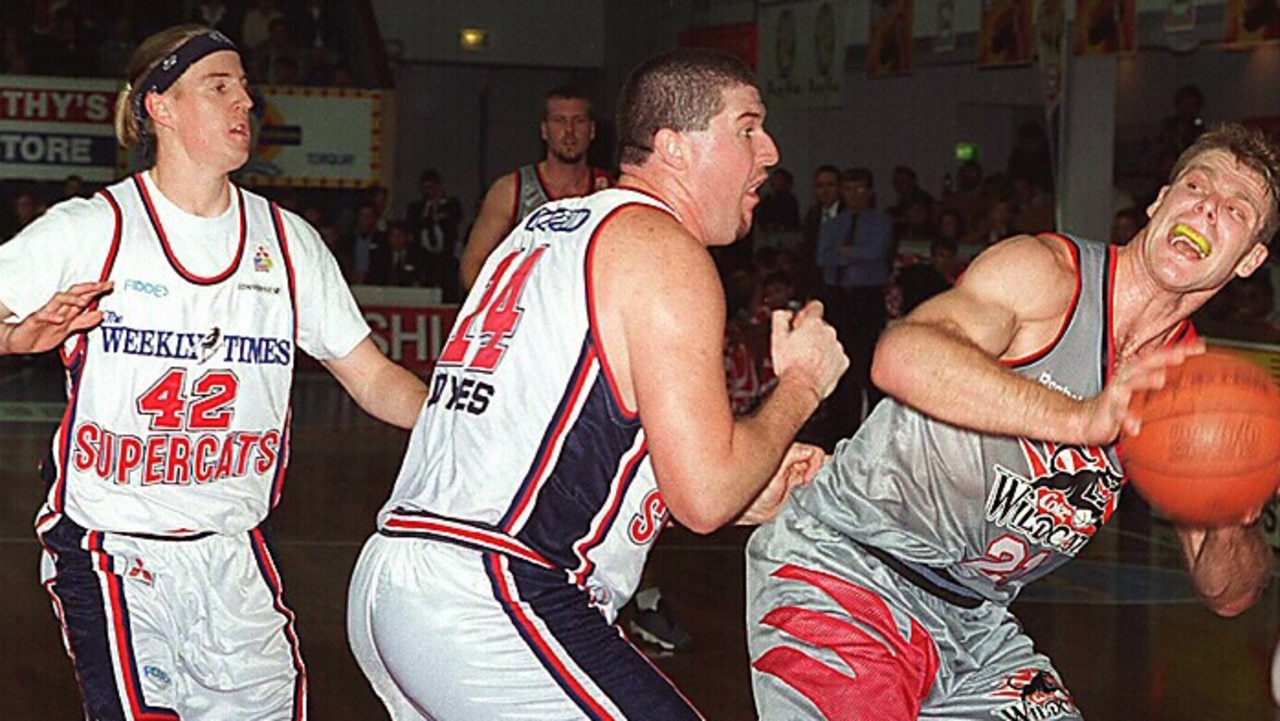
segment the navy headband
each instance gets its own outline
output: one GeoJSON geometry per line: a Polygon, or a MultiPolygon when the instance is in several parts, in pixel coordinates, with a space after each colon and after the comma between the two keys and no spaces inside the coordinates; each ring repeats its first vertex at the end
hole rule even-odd
{"type": "Polygon", "coordinates": [[[239,52],[237,46],[227,36],[216,30],[210,30],[191,37],[152,68],[140,84],[134,98],[136,115],[140,122],[148,117],[145,105],[145,98],[150,92],[162,93],[169,89],[191,66],[206,56],[215,52],[226,50],[239,52]]]}

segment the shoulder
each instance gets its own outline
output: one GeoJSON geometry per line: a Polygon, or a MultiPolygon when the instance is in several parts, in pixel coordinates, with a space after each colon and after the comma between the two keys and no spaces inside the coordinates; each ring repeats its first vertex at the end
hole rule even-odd
{"type": "Polygon", "coordinates": [[[17,237],[53,235],[80,243],[103,238],[110,240],[117,221],[117,205],[100,192],[89,198],[74,198],[62,201],[54,205],[20,232],[17,237]]]}
{"type": "Polygon", "coordinates": [[[1001,300],[1011,307],[1018,307],[1031,316],[1054,316],[1070,305],[1075,293],[1077,273],[1077,260],[1071,241],[1061,236],[1043,234],[1012,236],[985,249],[974,259],[957,282],[957,287],[972,293],[1001,300]]]}

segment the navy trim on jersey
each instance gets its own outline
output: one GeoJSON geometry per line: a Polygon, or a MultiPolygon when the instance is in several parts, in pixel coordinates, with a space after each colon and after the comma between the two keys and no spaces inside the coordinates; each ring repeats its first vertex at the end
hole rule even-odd
{"type": "Polygon", "coordinates": [[[525,514],[526,507],[533,502],[540,490],[545,468],[549,465],[551,455],[558,444],[558,440],[569,422],[569,415],[578,404],[577,399],[588,379],[595,360],[594,347],[588,336],[584,341],[574,368],[566,384],[566,389],[556,409],[547,425],[547,429],[534,456],[529,468],[507,511],[495,526],[509,535],[513,533],[513,524],[525,514]]]}
{"type": "Polygon", "coordinates": [[[247,242],[247,223],[245,201],[241,189],[233,184],[230,187],[237,197],[240,231],[239,244],[234,258],[227,269],[211,277],[202,277],[186,269],[181,263],[172,249],[146,186],[140,174],[135,174],[132,178],[153,229],[160,242],[164,255],[176,272],[187,281],[197,285],[211,285],[219,283],[227,279],[239,269],[247,242]]]}
{"type": "MultiPolygon", "coordinates": [[[[269,202],[269,213],[285,269],[292,319],[292,339],[295,350],[297,348],[299,320],[296,278],[281,209],[275,202],[269,202]]],[[[271,490],[270,509],[274,509],[282,496],[289,460],[291,443],[292,399],[292,388],[290,383],[288,398],[281,434],[281,439],[275,477],[272,482],[271,490]]]]}
{"type": "Polygon", "coordinates": [[[597,375],[580,413],[581,418],[594,419],[614,418],[614,423],[575,423],[565,436],[554,467],[541,486],[534,505],[516,536],[563,568],[577,568],[590,547],[579,547],[585,539],[593,539],[592,547],[604,537],[616,518],[621,500],[647,452],[645,446],[634,452],[641,430],[638,425],[623,426],[610,413],[613,408],[612,397],[602,376],[597,375]]]}
{"type": "MultiPolygon", "coordinates": [[[[50,495],[52,510],[59,515],[64,510],[67,487],[66,477],[71,449],[71,436],[78,403],[81,379],[88,355],[90,332],[82,334],[70,353],[59,351],[67,379],[68,401],[61,420],[58,438],[60,444],[55,457],[51,450],[49,458],[54,459],[53,482],[56,490],[50,495]]],[[[121,246],[123,234],[123,214],[117,201],[107,189],[98,192],[113,210],[114,226],[111,244],[98,278],[99,282],[109,280],[121,246]]],[[[37,527],[49,519],[37,520],[37,527]]],[[[96,299],[89,310],[97,309],[96,299]]]]}
{"type": "Polygon", "coordinates": [[[497,555],[485,554],[483,562],[495,597],[519,634],[557,684],[589,719],[625,718],[631,721],[680,721],[702,718],[673,684],[590,605],[583,590],[565,584],[555,573],[497,555]],[[570,665],[586,676],[623,715],[615,718],[569,670],[570,665]]]}

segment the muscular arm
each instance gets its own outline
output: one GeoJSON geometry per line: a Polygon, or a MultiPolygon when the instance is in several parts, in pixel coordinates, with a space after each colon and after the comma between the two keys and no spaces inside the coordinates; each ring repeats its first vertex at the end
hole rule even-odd
{"type": "Polygon", "coordinates": [[[409,429],[414,425],[427,395],[427,387],[418,377],[386,358],[367,336],[347,355],[341,358],[322,361],[323,365],[332,373],[362,409],[378,419],[401,428],[409,429]]]}
{"type": "Polygon", "coordinates": [[[516,200],[516,177],[513,172],[495,181],[487,192],[460,259],[460,279],[464,289],[470,290],[490,253],[512,229],[511,220],[516,200]]]}
{"type": "Polygon", "coordinates": [[[1177,531],[1184,558],[1195,588],[1202,601],[1214,612],[1225,617],[1237,616],[1254,604],[1270,582],[1275,569],[1274,557],[1259,523],[1215,529],[1198,529],[1179,527],[1177,531]]]}
{"type": "Polygon", "coordinates": [[[1031,355],[1053,342],[1068,311],[1076,286],[1070,257],[1060,239],[1021,236],[991,247],[977,258],[954,288],[935,297],[883,334],[873,359],[872,380],[889,394],[936,418],[983,432],[1031,437],[1062,442],[1101,444],[1113,442],[1123,426],[1135,431],[1137,420],[1127,412],[1131,393],[1163,384],[1163,367],[1179,361],[1189,351],[1176,349],[1153,352],[1128,364],[1098,396],[1080,402],[1009,370],[1000,361],[1031,355]]]}
{"type": "Polygon", "coordinates": [[[819,321],[820,305],[808,309],[796,317],[793,330],[785,321],[774,330],[774,352],[779,384],[755,415],[735,420],[729,408],[723,362],[725,299],[708,252],[665,214],[650,210],[630,210],[607,225],[593,259],[594,297],[598,299],[598,320],[607,357],[626,403],[639,410],[658,483],[669,510],[682,524],[697,532],[710,532],[739,516],[770,480],[796,432],[830,390],[847,363],[830,327],[819,321]]]}

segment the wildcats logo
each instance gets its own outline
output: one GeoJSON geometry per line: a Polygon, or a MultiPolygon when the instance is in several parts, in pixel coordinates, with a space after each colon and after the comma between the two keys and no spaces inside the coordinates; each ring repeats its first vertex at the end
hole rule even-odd
{"type": "Polygon", "coordinates": [[[1004,687],[993,694],[997,697],[1014,699],[1011,703],[992,712],[993,717],[1007,721],[1040,721],[1077,716],[1079,712],[1071,695],[1049,670],[1026,668],[1005,677],[1004,687]]]}
{"type": "Polygon", "coordinates": [[[1019,439],[1030,473],[1030,478],[1025,478],[1011,470],[997,465],[994,469],[994,478],[986,505],[986,519],[1001,527],[1016,531],[1033,541],[1067,555],[1075,555],[1115,512],[1124,477],[1100,447],[1060,446],[1056,444],[1019,439]]]}

